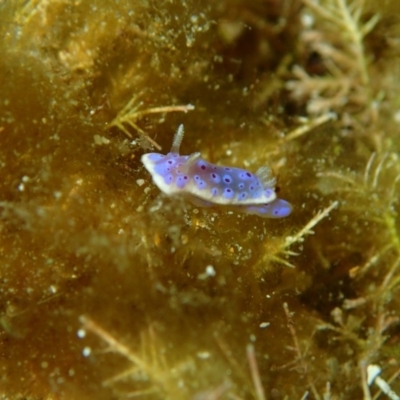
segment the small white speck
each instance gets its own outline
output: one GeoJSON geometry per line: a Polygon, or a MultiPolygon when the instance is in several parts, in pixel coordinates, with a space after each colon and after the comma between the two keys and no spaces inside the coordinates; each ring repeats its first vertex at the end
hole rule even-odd
{"type": "Polygon", "coordinates": [[[41,364],[41,368],[46,369],[48,366],[48,362],[47,361],[43,361],[41,364]]]}
{"type": "Polygon", "coordinates": [[[213,266],[212,265],[208,265],[206,268],[205,273],[209,276],[215,276],[216,274],[216,272],[213,266]]]}
{"type": "Polygon", "coordinates": [[[227,149],[226,151],[226,155],[229,156],[233,155],[232,154],[232,150],[231,149],[227,149]]]}
{"type": "Polygon", "coordinates": [[[249,338],[251,342],[255,342],[256,340],[256,336],[253,334],[251,334],[249,338]]]}
{"type": "Polygon", "coordinates": [[[26,183],[27,182],[31,179],[27,176],[23,176],[22,178],[22,182],[26,183]]]}
{"type": "Polygon", "coordinates": [[[55,191],[53,194],[54,198],[58,200],[61,198],[62,194],[60,191],[55,191]]]}
{"type": "Polygon", "coordinates": [[[86,335],[86,331],[83,329],[79,329],[77,332],[77,336],[80,338],[84,338],[86,335]]]}
{"type": "Polygon", "coordinates": [[[309,28],[313,26],[314,24],[314,18],[311,14],[305,13],[301,16],[301,21],[304,27],[309,28]]]}
{"type": "Polygon", "coordinates": [[[145,180],[143,179],[137,179],[136,182],[138,186],[142,186],[145,182],[145,180]]]}
{"type": "Polygon", "coordinates": [[[210,358],[211,354],[207,351],[199,351],[201,352],[197,352],[197,356],[199,359],[203,359],[204,360],[210,358]]]}
{"type": "Polygon", "coordinates": [[[75,375],[75,373],[74,369],[71,368],[70,370],[69,368],[68,375],[71,377],[75,375]]]}
{"type": "Polygon", "coordinates": [[[260,326],[259,324],[260,328],[261,328],[263,329],[268,327],[269,325],[270,327],[270,323],[268,322],[262,322],[261,324],[260,322],[260,326]]]}
{"type": "Polygon", "coordinates": [[[77,179],[76,182],[77,185],[82,185],[83,181],[83,179],[77,179]]]}
{"type": "Polygon", "coordinates": [[[85,358],[86,357],[90,356],[91,352],[91,348],[89,347],[85,347],[82,352],[82,354],[85,358]]]}
{"type": "Polygon", "coordinates": [[[96,145],[101,145],[105,144],[105,145],[110,143],[110,140],[103,136],[98,135],[94,135],[94,141],[96,145]]]}
{"type": "Polygon", "coordinates": [[[397,111],[396,111],[394,115],[394,119],[396,122],[400,122],[400,110],[399,110],[397,111]]]}
{"type": "Polygon", "coordinates": [[[216,272],[213,266],[211,265],[207,265],[205,269],[205,272],[198,275],[198,279],[200,280],[204,280],[214,276],[216,275],[216,272]]]}
{"type": "Polygon", "coordinates": [[[51,285],[49,288],[49,291],[53,294],[55,294],[57,291],[57,287],[55,285],[51,285]]]}

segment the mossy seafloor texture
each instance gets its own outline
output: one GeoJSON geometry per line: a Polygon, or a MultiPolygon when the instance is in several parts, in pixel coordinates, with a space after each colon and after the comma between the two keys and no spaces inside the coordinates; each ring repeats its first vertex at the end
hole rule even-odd
{"type": "Polygon", "coordinates": [[[383,377],[399,394],[400,348],[400,222],[398,217],[400,186],[400,4],[396,2],[351,0],[235,1],[41,1],[4,1],[0,7],[0,89],[0,399],[8,399],[220,399],[372,399],[379,392],[375,382],[367,382],[368,365],[380,365],[383,377]],[[181,198],[168,198],[161,194],[140,162],[140,156],[154,147],[169,151],[175,129],[183,122],[186,132],[181,151],[185,155],[199,150],[211,162],[256,170],[268,163],[278,178],[279,196],[293,203],[293,214],[282,220],[267,220],[218,208],[197,208],[181,198]]]}

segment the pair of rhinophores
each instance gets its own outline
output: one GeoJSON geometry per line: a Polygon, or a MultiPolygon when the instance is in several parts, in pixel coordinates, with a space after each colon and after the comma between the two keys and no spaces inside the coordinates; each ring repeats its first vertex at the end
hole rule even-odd
{"type": "Polygon", "coordinates": [[[199,151],[188,156],[179,155],[180,146],[183,139],[184,131],[183,125],[180,125],[174,137],[171,151],[165,155],[158,153],[148,153],[141,156],[142,163],[152,176],[154,182],[162,192],[168,195],[183,195],[196,205],[208,207],[217,205],[222,206],[227,206],[231,209],[248,214],[253,214],[266,218],[279,218],[288,216],[292,209],[291,204],[282,199],[277,198],[275,191],[275,185],[276,181],[268,167],[262,167],[254,174],[244,169],[214,165],[202,159],[199,151]]]}

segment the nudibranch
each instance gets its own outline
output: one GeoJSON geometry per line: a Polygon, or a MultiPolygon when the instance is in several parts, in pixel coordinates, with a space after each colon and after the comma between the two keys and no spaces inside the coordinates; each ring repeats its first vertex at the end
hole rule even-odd
{"type": "Polygon", "coordinates": [[[199,151],[188,156],[180,155],[179,151],[184,133],[183,125],[180,125],[174,137],[171,151],[165,155],[158,153],[147,153],[142,156],[141,160],[145,167],[151,175],[154,182],[162,192],[170,196],[175,195],[185,196],[194,204],[208,207],[216,205],[227,206],[231,209],[244,213],[253,214],[266,218],[279,218],[288,216],[292,209],[290,203],[277,197],[275,190],[276,181],[268,167],[261,167],[255,174],[244,169],[214,165],[202,159],[199,151]]]}

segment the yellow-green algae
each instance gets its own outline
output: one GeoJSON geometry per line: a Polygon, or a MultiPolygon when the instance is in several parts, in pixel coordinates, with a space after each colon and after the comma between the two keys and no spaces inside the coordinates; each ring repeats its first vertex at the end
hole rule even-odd
{"type": "MultiPolygon", "coordinates": [[[[354,0],[292,1],[82,1],[7,1],[1,4],[0,117],[1,224],[0,305],[0,397],[4,399],[123,399],[135,396],[147,399],[370,399],[378,390],[366,384],[366,365],[380,364],[385,380],[399,372],[399,314],[400,248],[399,227],[400,157],[399,2],[354,0]],[[167,151],[179,122],[187,127],[182,153],[200,151],[209,161],[254,169],[268,162],[277,174],[282,195],[294,205],[294,213],[284,220],[266,220],[216,209],[198,209],[179,199],[164,198],[139,163],[140,155],[150,147],[149,137],[167,151]],[[196,109],[182,114],[177,107],[193,103],[196,109]],[[178,112],[150,113],[157,107],[169,107],[178,112]],[[122,132],[120,121],[131,121],[122,132]]],[[[396,379],[390,385],[400,393],[400,384],[396,379]]]]}

